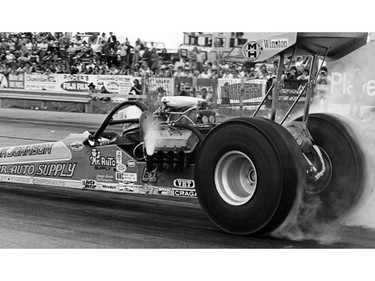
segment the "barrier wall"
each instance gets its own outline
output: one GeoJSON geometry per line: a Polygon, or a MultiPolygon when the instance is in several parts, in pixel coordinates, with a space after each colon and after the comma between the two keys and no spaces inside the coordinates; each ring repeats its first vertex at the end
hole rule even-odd
{"type": "MultiPolygon", "coordinates": [[[[267,86],[267,82],[263,80],[223,79],[208,79],[186,78],[188,77],[178,78],[152,77],[145,79],[138,77],[119,75],[86,75],[52,74],[48,75],[42,74],[10,74],[8,78],[8,88],[13,89],[36,90],[45,90],[51,92],[88,92],[90,83],[94,84],[96,89],[100,91],[103,87],[112,94],[127,95],[131,88],[135,79],[141,81],[143,94],[153,99],[157,99],[163,96],[180,95],[182,91],[192,96],[205,97],[216,104],[235,105],[254,105],[259,103],[263,98],[266,92],[267,86]],[[228,97],[228,99],[223,99],[223,97],[228,97]]],[[[117,99],[112,99],[121,101],[121,98],[117,99]]]]}
{"type": "Polygon", "coordinates": [[[89,75],[79,74],[75,75],[65,74],[52,74],[48,75],[42,74],[9,74],[8,81],[8,87],[12,89],[39,90],[55,91],[59,92],[63,91],[72,92],[88,92],[89,90],[88,86],[92,82],[97,90],[101,90],[103,87],[109,92],[113,94],[128,94],[133,84],[134,79],[142,80],[138,77],[119,75],[89,75]]]}

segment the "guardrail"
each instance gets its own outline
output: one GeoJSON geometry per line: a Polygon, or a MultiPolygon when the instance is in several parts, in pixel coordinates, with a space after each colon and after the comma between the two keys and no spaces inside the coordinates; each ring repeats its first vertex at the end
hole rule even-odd
{"type": "Polygon", "coordinates": [[[42,107],[44,107],[46,102],[50,101],[57,102],[80,103],[85,104],[85,112],[92,112],[92,107],[91,103],[92,99],[90,93],[61,92],[40,91],[24,90],[16,89],[0,88],[0,108],[4,107],[3,106],[3,99],[33,100],[42,102],[42,107]]]}

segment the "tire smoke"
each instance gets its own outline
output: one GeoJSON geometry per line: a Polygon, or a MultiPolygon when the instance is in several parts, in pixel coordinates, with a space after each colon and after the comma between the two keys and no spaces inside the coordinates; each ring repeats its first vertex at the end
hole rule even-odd
{"type": "MultiPolygon", "coordinates": [[[[375,181],[374,170],[375,166],[374,162],[375,156],[375,134],[371,120],[375,120],[370,111],[366,115],[366,121],[359,122],[357,121],[350,124],[352,131],[352,136],[356,141],[363,152],[365,164],[365,168],[364,188],[362,194],[351,211],[332,221],[322,221],[318,219],[318,211],[321,207],[322,203],[321,199],[317,196],[306,196],[306,194],[302,194],[297,198],[296,203],[288,218],[277,230],[272,233],[272,236],[298,241],[305,240],[313,240],[319,243],[327,245],[344,241],[343,232],[343,228],[352,226],[375,229],[375,195],[374,191],[375,181]]],[[[311,113],[323,112],[330,113],[339,114],[348,118],[349,112],[349,106],[330,104],[312,103],[310,110],[311,113]]],[[[292,119],[302,115],[300,111],[290,118],[292,119]]],[[[340,197],[331,199],[339,202],[340,197]]],[[[340,171],[340,173],[345,173],[345,171],[340,171]]]]}

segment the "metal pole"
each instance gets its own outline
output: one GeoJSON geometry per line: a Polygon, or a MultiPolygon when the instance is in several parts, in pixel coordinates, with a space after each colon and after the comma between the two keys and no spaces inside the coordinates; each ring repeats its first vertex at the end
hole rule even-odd
{"type": "Polygon", "coordinates": [[[309,79],[307,84],[307,88],[306,99],[304,107],[303,122],[306,123],[308,119],[310,104],[314,87],[315,86],[313,82],[314,81],[315,81],[315,77],[317,74],[317,68],[318,56],[316,53],[313,57],[313,60],[310,68],[310,72],[309,79]]]}
{"type": "Polygon", "coordinates": [[[307,83],[306,83],[303,88],[301,92],[298,95],[296,99],[293,103],[291,107],[290,107],[288,111],[283,118],[280,123],[281,126],[285,121],[289,115],[290,113],[294,108],[297,103],[300,99],[307,87],[307,83]]]}
{"type": "Polygon", "coordinates": [[[272,121],[275,121],[276,115],[276,111],[278,103],[279,92],[281,87],[281,77],[283,73],[283,69],[285,54],[281,52],[280,57],[278,69],[275,86],[273,90],[272,99],[272,103],[271,116],[270,116],[272,121]]]}
{"type": "Polygon", "coordinates": [[[271,91],[275,85],[275,84],[274,82],[268,90],[261,102],[258,106],[254,113],[253,113],[252,117],[255,117],[256,115],[259,111],[264,103],[268,97],[270,95],[271,91]]]}

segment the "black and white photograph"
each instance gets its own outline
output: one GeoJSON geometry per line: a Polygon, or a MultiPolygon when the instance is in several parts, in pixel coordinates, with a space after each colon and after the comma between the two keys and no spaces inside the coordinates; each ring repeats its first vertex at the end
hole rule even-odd
{"type": "MultiPolygon", "coordinates": [[[[6,277],[10,280],[64,280],[71,279],[108,280],[131,279],[184,280],[201,279],[234,280],[253,277],[262,279],[311,280],[318,278],[369,278],[370,274],[357,268],[370,267],[375,245],[375,27],[365,6],[343,10],[352,17],[331,16],[332,9],[339,11],[342,7],[330,6],[325,10],[321,1],[307,6],[295,7],[299,3],[257,3],[257,12],[251,3],[214,3],[158,1],[137,3],[103,2],[56,3],[55,8],[42,0],[33,15],[38,17],[34,22],[27,11],[5,16],[0,32],[0,261],[7,263],[6,277]],[[358,27],[353,21],[357,16],[360,20],[358,27]]],[[[25,10],[37,3],[22,3],[25,10]]]]}

